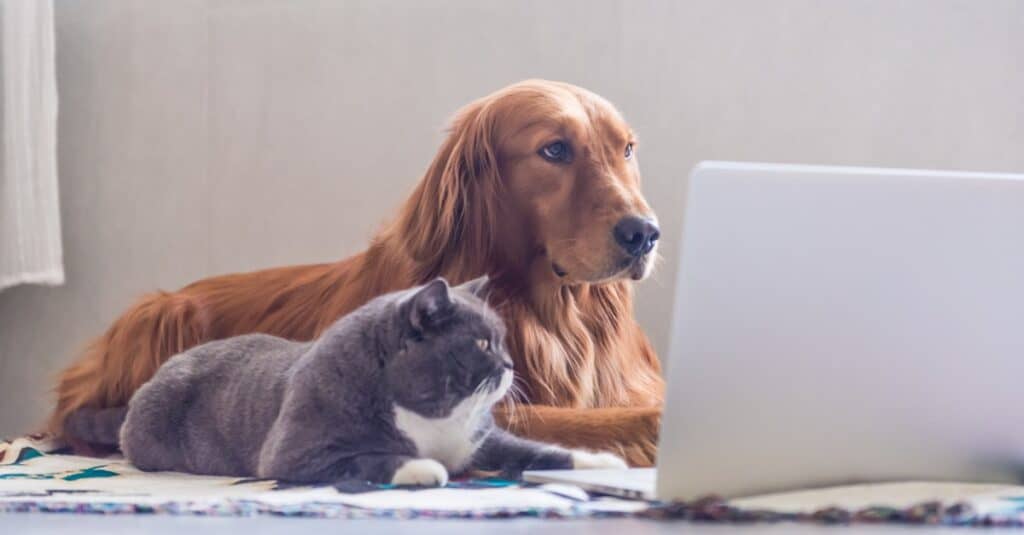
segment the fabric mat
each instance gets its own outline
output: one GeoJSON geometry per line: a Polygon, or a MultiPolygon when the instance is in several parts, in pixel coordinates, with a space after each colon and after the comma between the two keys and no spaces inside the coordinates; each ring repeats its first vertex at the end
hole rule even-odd
{"type": "Polygon", "coordinates": [[[142,472],[119,457],[97,458],[53,453],[59,445],[43,437],[27,437],[0,443],[0,512],[157,513],[230,516],[264,514],[295,516],[361,518],[378,517],[493,518],[514,516],[583,517],[632,514],[648,507],[644,502],[590,496],[577,487],[562,485],[530,485],[498,479],[456,480],[444,488],[404,488],[355,482],[335,487],[284,487],[270,480],[204,476],[167,472],[142,472]]]}
{"type": "Polygon", "coordinates": [[[343,518],[500,518],[524,516],[559,518],[633,516],[653,519],[722,522],[914,523],[971,526],[1024,526],[1024,486],[914,482],[848,486],[787,493],[728,501],[711,497],[690,503],[660,503],[594,496],[572,485],[534,485],[498,479],[469,479],[452,481],[446,488],[424,489],[354,482],[336,487],[286,487],[269,480],[203,476],[168,472],[141,472],[119,457],[99,458],[61,454],[60,445],[45,437],[35,436],[0,442],[0,513],[43,512],[117,514],[161,513],[166,514],[233,516],[268,515],[343,518]]]}

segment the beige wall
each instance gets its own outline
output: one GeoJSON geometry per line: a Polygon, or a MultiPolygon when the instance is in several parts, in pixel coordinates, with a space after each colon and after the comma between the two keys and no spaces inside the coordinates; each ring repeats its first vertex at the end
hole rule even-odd
{"type": "Polygon", "coordinates": [[[45,413],[51,376],[141,291],[175,287],[204,275],[283,264],[331,260],[358,250],[418,178],[438,144],[445,119],[464,102],[527,76],[561,79],[585,86],[615,101],[640,133],[645,190],[664,223],[666,261],[655,278],[640,287],[639,316],[660,349],[666,345],[685,176],[700,158],[1011,171],[1024,171],[1024,2],[988,0],[940,1],[559,1],[205,1],[57,1],[58,65],[61,110],[59,160],[68,285],[60,288],[20,287],[0,294],[0,436],[22,431],[45,413]]]}

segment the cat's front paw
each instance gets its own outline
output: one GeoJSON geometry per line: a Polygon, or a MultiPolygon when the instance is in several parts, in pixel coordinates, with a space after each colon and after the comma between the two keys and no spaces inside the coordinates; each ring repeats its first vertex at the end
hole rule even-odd
{"type": "Polygon", "coordinates": [[[445,467],[434,459],[414,459],[406,462],[396,470],[391,482],[396,485],[445,486],[448,481],[448,473],[445,467]]]}
{"type": "Polygon", "coordinates": [[[604,452],[598,453],[593,453],[582,450],[572,450],[571,455],[573,469],[624,469],[628,467],[625,461],[616,455],[611,453],[604,452]]]}

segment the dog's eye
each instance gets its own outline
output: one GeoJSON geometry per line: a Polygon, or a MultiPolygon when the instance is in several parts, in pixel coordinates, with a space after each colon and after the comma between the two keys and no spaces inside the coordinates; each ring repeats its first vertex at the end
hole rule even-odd
{"type": "Polygon", "coordinates": [[[625,148],[625,159],[629,161],[632,157],[634,152],[634,144],[632,143],[628,143],[625,148]]]}
{"type": "Polygon", "coordinates": [[[479,349],[483,351],[488,351],[490,347],[490,341],[487,339],[477,339],[476,344],[479,349]]]}
{"type": "Polygon", "coordinates": [[[568,144],[562,141],[556,141],[542,147],[539,153],[540,155],[549,161],[557,163],[568,163],[571,159],[571,154],[568,144]]]}

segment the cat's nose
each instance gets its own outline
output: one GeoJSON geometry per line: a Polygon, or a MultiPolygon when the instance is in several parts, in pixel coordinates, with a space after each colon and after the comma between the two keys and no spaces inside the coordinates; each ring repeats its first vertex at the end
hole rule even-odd
{"type": "Polygon", "coordinates": [[[491,362],[491,376],[499,378],[505,375],[513,372],[513,364],[511,359],[505,358],[506,359],[496,360],[491,362]]]}

